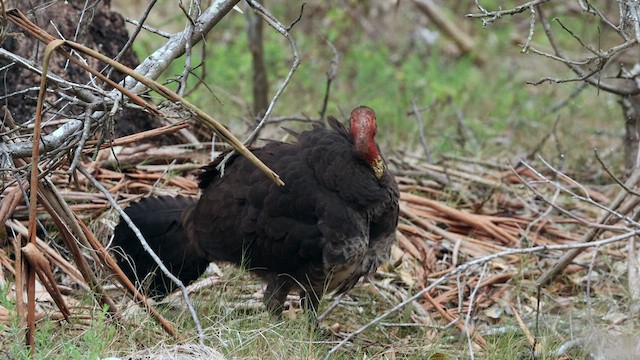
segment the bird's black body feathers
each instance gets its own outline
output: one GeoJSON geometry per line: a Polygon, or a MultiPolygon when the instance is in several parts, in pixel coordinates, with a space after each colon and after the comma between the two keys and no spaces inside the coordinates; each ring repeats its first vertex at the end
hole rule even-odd
{"type": "MultiPolygon", "coordinates": [[[[160,206],[172,209],[167,218],[149,221],[134,219],[145,236],[154,237],[157,244],[180,243],[194,255],[183,257],[184,262],[173,264],[173,268],[204,270],[199,260],[225,261],[244,266],[265,279],[268,285],[264,300],[267,308],[276,314],[281,312],[286,295],[296,288],[314,304],[324,291],[349,291],[360,278],[372,273],[389,254],[397,225],[399,192],[393,176],[386,170],[378,179],[368,163],[354,154],[352,135],[334,119],[330,119],[331,129],[317,128],[298,134],[295,143],[272,142],[251,151],[282,178],[286,186],[279,187],[244,157],[235,154],[227,163],[222,178],[216,169],[221,157],[205,168],[200,177],[202,196],[191,204],[183,198],[171,200],[144,200],[126,210],[134,218],[145,218],[140,212],[156,212],[160,206]],[[155,224],[165,220],[169,225],[155,224]]],[[[138,243],[125,231],[116,229],[115,243],[123,247],[128,254],[139,253],[130,242],[138,243]]],[[[192,272],[180,278],[194,278],[192,272]]],[[[137,277],[145,276],[138,270],[137,277]]]]}

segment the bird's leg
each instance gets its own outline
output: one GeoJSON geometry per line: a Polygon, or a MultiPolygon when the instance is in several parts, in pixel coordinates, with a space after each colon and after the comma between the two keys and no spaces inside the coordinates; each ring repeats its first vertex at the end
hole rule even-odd
{"type": "Polygon", "coordinates": [[[284,303],[288,294],[292,287],[290,280],[284,276],[273,275],[268,277],[267,282],[267,288],[264,294],[263,301],[267,309],[273,316],[280,317],[284,309],[284,303]]]}
{"type": "Polygon", "coordinates": [[[307,288],[309,289],[304,289],[300,291],[300,295],[301,307],[306,311],[315,315],[317,312],[319,303],[322,296],[322,291],[317,291],[311,287],[307,288]]]}

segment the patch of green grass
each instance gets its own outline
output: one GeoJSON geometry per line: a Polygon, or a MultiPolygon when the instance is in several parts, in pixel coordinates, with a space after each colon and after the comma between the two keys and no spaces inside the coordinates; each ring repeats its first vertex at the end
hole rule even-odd
{"type": "MultiPolygon", "coordinates": [[[[205,344],[220,351],[229,358],[295,359],[322,359],[343,337],[332,334],[330,327],[342,334],[350,332],[370,321],[388,308],[390,304],[366,286],[358,287],[325,319],[319,328],[311,316],[300,309],[296,300],[295,310],[286,310],[281,319],[274,318],[267,313],[257,293],[261,283],[244,271],[232,266],[223,266],[224,277],[215,285],[201,290],[191,297],[203,326],[206,336],[205,344]]],[[[373,326],[358,337],[354,344],[348,344],[337,351],[335,359],[398,357],[412,359],[422,359],[427,354],[440,350],[437,339],[441,336],[430,328],[418,326],[400,326],[387,324],[405,324],[411,322],[411,311],[405,312],[401,311],[387,318],[384,323],[373,326]]],[[[170,346],[181,342],[160,331],[159,326],[143,311],[128,312],[121,326],[131,331],[117,335],[117,345],[105,350],[101,355],[125,357],[135,352],[156,347],[160,344],[170,346]]],[[[175,324],[186,343],[197,344],[197,335],[191,316],[183,306],[159,305],[159,309],[168,320],[175,324]]],[[[325,297],[321,304],[321,312],[333,300],[325,297]]]]}
{"type": "MultiPolygon", "coordinates": [[[[100,357],[107,351],[118,336],[117,328],[111,321],[106,309],[92,311],[90,325],[86,326],[73,321],[69,323],[57,321],[46,318],[36,322],[34,359],[96,359],[100,357]]],[[[3,334],[0,338],[0,349],[11,355],[13,359],[31,359],[30,349],[25,345],[25,329],[20,326],[15,309],[15,301],[7,297],[7,292],[5,288],[0,293],[0,302],[9,312],[10,319],[9,324],[4,327],[3,334]]]]}
{"type": "MultiPolygon", "coordinates": [[[[244,271],[232,266],[222,266],[223,276],[217,284],[200,290],[191,297],[206,333],[205,344],[231,358],[281,359],[285,358],[320,359],[347,334],[370,322],[399,301],[386,298],[367,284],[356,287],[318,328],[308,315],[296,307],[295,311],[287,310],[281,319],[275,319],[266,312],[259,297],[260,283],[244,271]],[[329,328],[341,334],[336,336],[329,328]]],[[[104,310],[94,310],[89,327],[44,320],[37,324],[36,345],[36,359],[90,359],[111,356],[126,357],[142,350],[162,353],[162,348],[177,344],[197,344],[197,334],[190,315],[184,306],[158,305],[164,316],[175,325],[182,337],[182,342],[167,335],[149,314],[133,305],[133,311],[124,311],[120,321],[114,322],[104,310]]],[[[358,335],[354,342],[341,347],[333,358],[338,359],[368,358],[373,359],[395,358],[412,359],[425,359],[432,355],[437,359],[466,359],[469,355],[467,338],[456,327],[436,328],[415,322],[416,311],[410,306],[397,312],[358,335]]],[[[586,304],[578,301],[571,306],[570,314],[553,314],[543,309],[538,330],[533,324],[535,319],[524,318],[539,343],[537,359],[556,359],[554,352],[571,337],[589,337],[589,324],[584,316],[586,304]]],[[[484,336],[489,346],[486,351],[474,350],[475,358],[498,359],[530,358],[531,345],[512,316],[504,315],[491,329],[505,331],[484,336]]],[[[10,325],[4,329],[1,347],[17,359],[28,359],[29,355],[17,325],[10,325]]],[[[515,286],[512,292],[522,298],[522,306],[531,306],[528,301],[535,298],[528,286],[515,286]]],[[[611,306],[604,301],[593,301],[591,305],[594,317],[599,318],[611,312],[611,306]]],[[[585,344],[569,350],[573,359],[586,359],[585,344]]],[[[442,323],[435,311],[429,310],[427,316],[435,324],[442,323]]],[[[327,307],[332,299],[324,298],[321,304],[321,311],[327,307]]],[[[11,309],[11,302],[0,296],[0,301],[11,309]]],[[[88,307],[93,301],[87,298],[81,301],[88,307]]],[[[482,316],[482,310],[478,309],[478,316],[482,316]]],[[[633,327],[627,330],[632,334],[633,327]]]]}
{"type": "MultiPolygon", "coordinates": [[[[522,331],[515,330],[518,325],[513,323],[513,330],[509,330],[502,334],[488,337],[488,347],[487,351],[482,353],[482,358],[501,360],[524,359],[554,360],[559,358],[554,352],[558,347],[558,338],[548,334],[540,335],[536,337],[536,349],[535,356],[531,345],[522,331]]],[[[582,359],[586,356],[575,351],[571,353],[573,359],[582,359]]]]}

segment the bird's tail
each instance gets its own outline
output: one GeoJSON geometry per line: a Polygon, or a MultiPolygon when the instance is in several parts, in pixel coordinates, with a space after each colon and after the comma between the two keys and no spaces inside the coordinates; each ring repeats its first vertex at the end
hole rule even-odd
{"type": "MultiPolygon", "coordinates": [[[[183,214],[196,204],[197,199],[185,197],[177,197],[163,196],[142,199],[128,207],[125,211],[139,230],[147,242],[169,270],[185,284],[197,279],[206,269],[208,262],[206,258],[196,245],[194,239],[190,239],[184,226],[183,214]]],[[[121,219],[114,232],[113,251],[118,264],[130,280],[138,287],[146,290],[147,295],[154,297],[160,297],[166,295],[174,289],[175,285],[158,267],[156,263],[144,249],[139,240],[127,223],[121,219]]]]}

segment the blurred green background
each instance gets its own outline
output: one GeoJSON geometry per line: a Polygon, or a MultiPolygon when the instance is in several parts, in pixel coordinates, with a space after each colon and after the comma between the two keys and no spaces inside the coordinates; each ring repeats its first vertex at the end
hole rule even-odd
{"type": "MultiPolygon", "coordinates": [[[[536,154],[577,172],[586,171],[595,164],[593,150],[598,149],[611,168],[621,167],[621,138],[624,133],[622,115],[617,98],[580,82],[529,84],[545,77],[564,79],[576,77],[565,65],[529,52],[521,52],[529,30],[529,13],[503,18],[484,29],[481,20],[464,16],[478,10],[473,1],[436,1],[442,15],[473,41],[473,51],[463,55],[451,39],[410,1],[349,1],[307,2],[301,19],[291,31],[298,47],[302,63],[274,110],[273,116],[298,115],[317,117],[321,107],[333,53],[325,38],[335,45],[340,55],[339,69],[332,86],[328,112],[344,119],[352,107],[365,104],[377,110],[382,145],[388,153],[399,149],[418,156],[425,154],[419,139],[419,125],[412,113],[414,103],[421,110],[422,127],[435,162],[443,155],[452,156],[479,157],[512,164],[520,158],[536,154]]],[[[246,15],[251,11],[241,2],[245,15],[234,11],[222,20],[207,37],[204,80],[211,90],[201,86],[188,98],[240,134],[251,128],[251,55],[248,48],[246,15]]],[[[264,30],[264,50],[272,97],[292,64],[292,54],[286,40],[267,25],[264,30]]],[[[596,19],[579,13],[572,2],[556,7],[563,23],[587,42],[605,47],[609,39],[596,19]]],[[[158,1],[148,25],[170,32],[181,31],[185,24],[184,16],[176,11],[174,1],[158,1]]],[[[302,1],[267,1],[266,7],[286,25],[298,18],[302,1]]],[[[135,46],[138,56],[143,59],[164,42],[159,36],[143,31],[135,46]]],[[[114,1],[114,8],[133,18],[139,17],[147,2],[114,1]]],[[[560,43],[578,57],[586,53],[569,34],[553,23],[560,43]]],[[[542,30],[537,24],[531,44],[541,50],[551,50],[542,30]]],[[[480,3],[488,9],[509,8],[519,2],[489,0],[480,3]]],[[[179,59],[164,75],[165,80],[176,78],[181,72],[184,59],[179,59]]],[[[200,45],[194,50],[193,67],[199,65],[202,57],[200,45]]],[[[617,7],[605,5],[605,10],[616,11],[617,7]]],[[[202,66],[193,72],[202,76],[202,66]]]]}

